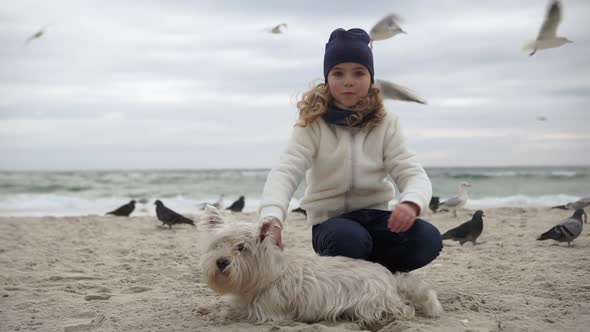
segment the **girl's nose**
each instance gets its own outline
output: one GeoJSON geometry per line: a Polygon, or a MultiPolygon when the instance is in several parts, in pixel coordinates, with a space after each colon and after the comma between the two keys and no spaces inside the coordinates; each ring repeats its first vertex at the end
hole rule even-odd
{"type": "Polygon", "coordinates": [[[347,86],[352,86],[354,82],[352,78],[351,77],[347,77],[346,79],[345,77],[344,85],[347,86]]]}

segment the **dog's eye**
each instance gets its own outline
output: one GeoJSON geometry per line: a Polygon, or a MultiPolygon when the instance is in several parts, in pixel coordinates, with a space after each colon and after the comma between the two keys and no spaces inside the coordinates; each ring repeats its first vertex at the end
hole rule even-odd
{"type": "Polygon", "coordinates": [[[246,248],[245,244],[241,243],[236,246],[236,250],[240,251],[238,252],[243,252],[246,248]]]}

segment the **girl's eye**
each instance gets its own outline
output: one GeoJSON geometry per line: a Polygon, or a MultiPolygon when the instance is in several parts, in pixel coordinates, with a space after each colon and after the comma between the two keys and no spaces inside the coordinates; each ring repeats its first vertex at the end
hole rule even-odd
{"type": "Polygon", "coordinates": [[[365,72],[363,71],[355,71],[354,75],[357,77],[361,77],[365,75],[365,72]]]}
{"type": "Polygon", "coordinates": [[[342,77],[343,75],[343,73],[339,71],[336,71],[332,73],[332,75],[338,77],[342,77]]]}
{"type": "Polygon", "coordinates": [[[246,247],[243,243],[239,243],[241,244],[238,244],[236,248],[239,252],[243,252],[246,248],[246,247]]]}

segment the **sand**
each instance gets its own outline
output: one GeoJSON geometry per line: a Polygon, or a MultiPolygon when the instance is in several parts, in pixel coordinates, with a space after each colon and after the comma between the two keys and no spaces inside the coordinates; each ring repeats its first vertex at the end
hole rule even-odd
{"type": "MultiPolygon", "coordinates": [[[[356,324],[349,322],[320,322],[313,324],[294,322],[254,324],[227,320],[227,303],[210,290],[203,281],[199,267],[199,255],[204,228],[184,225],[169,229],[160,226],[155,217],[121,217],[85,216],[84,217],[0,218],[0,331],[340,331],[361,330],[356,324]]],[[[590,232],[587,227],[572,247],[550,241],[535,241],[537,236],[572,212],[542,208],[500,208],[485,210],[484,231],[477,246],[446,241],[441,256],[428,266],[414,272],[433,285],[446,312],[440,319],[419,318],[409,321],[394,321],[381,331],[587,331],[590,327],[590,232]]],[[[286,222],[284,233],[285,250],[311,250],[311,230],[301,215],[293,213],[286,222]]],[[[443,232],[470,218],[472,211],[464,210],[456,218],[447,213],[425,216],[443,232]]],[[[255,214],[236,214],[236,218],[254,220],[255,214]]]]}

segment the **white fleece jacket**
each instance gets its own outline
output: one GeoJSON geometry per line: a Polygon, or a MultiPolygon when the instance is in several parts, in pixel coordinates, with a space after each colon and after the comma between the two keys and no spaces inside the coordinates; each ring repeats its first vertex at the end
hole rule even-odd
{"type": "Polygon", "coordinates": [[[327,124],[321,117],[306,127],[295,127],[287,148],[279,162],[269,173],[264,187],[260,206],[258,211],[260,218],[271,216],[278,218],[281,222],[286,218],[290,201],[307,170],[307,189],[300,205],[307,213],[308,223],[317,224],[346,212],[366,208],[387,210],[389,201],[394,198],[394,186],[386,179],[389,174],[400,191],[399,202],[414,202],[423,212],[431,199],[432,191],[431,183],[425,171],[407,148],[405,139],[402,134],[398,118],[394,113],[387,113],[380,124],[370,130],[353,133],[347,128],[327,124]]]}

